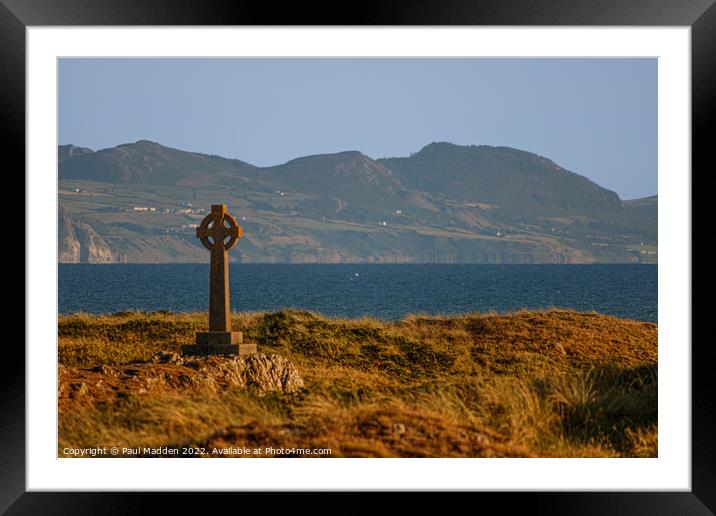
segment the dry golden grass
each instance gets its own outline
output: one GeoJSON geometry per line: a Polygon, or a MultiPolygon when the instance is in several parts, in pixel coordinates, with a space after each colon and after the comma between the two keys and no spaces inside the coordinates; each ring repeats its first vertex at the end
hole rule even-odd
{"type": "MultiPolygon", "coordinates": [[[[291,360],[304,378],[306,388],[298,393],[260,396],[248,390],[228,389],[211,395],[163,390],[114,397],[110,395],[60,406],[59,448],[97,446],[159,446],[331,448],[331,456],[388,457],[494,457],[517,456],[579,457],[655,457],[657,453],[657,325],[568,310],[524,311],[511,314],[474,314],[451,317],[410,316],[400,322],[330,319],[305,311],[289,310],[273,313],[234,313],[234,329],[258,344],[261,352],[280,354],[291,360]]],[[[195,331],[206,331],[206,313],[131,312],[109,316],[70,315],[59,319],[59,362],[68,368],[87,368],[146,360],[159,351],[178,351],[180,345],[193,342],[195,331]]]]}

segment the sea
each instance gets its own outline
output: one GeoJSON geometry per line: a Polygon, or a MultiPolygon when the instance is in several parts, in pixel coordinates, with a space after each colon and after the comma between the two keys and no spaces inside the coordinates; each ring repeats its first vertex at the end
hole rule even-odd
{"type": "MultiPolygon", "coordinates": [[[[253,264],[230,264],[230,301],[232,311],[276,311],[289,308],[311,310],[330,317],[357,318],[367,316],[385,320],[398,320],[409,314],[449,315],[476,312],[510,312],[522,309],[566,308],[582,311],[593,311],[625,318],[654,322],[658,319],[657,264],[594,264],[586,265],[548,264],[542,265],[470,264],[253,264]]],[[[125,311],[206,311],[208,307],[209,285],[209,266],[204,264],[59,264],[59,313],[110,314],[125,311]]]]}

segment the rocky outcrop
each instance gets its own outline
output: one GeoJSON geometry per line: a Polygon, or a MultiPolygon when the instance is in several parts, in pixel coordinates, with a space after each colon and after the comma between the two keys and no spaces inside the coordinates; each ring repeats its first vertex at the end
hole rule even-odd
{"type": "Polygon", "coordinates": [[[75,263],[79,262],[80,252],[80,244],[77,238],[74,224],[68,213],[60,205],[58,216],[58,261],[61,263],[75,263]]]}
{"type": "Polygon", "coordinates": [[[58,262],[63,263],[111,263],[117,261],[115,255],[105,240],[88,224],[74,220],[61,205],[58,214],[58,262]]]}
{"type": "Polygon", "coordinates": [[[287,393],[296,392],[304,386],[302,378],[291,362],[285,358],[279,355],[258,353],[246,356],[183,356],[173,352],[160,352],[150,360],[151,363],[174,364],[190,368],[196,371],[210,390],[216,390],[231,387],[246,387],[255,389],[259,394],[276,391],[287,393]]]}
{"type": "Polygon", "coordinates": [[[261,396],[271,392],[292,393],[300,390],[305,386],[301,375],[290,361],[279,355],[259,353],[247,356],[184,356],[168,351],[159,353],[147,361],[114,366],[103,365],[88,369],[70,368],[60,364],[58,393],[61,406],[76,404],[88,404],[111,401],[131,395],[149,395],[154,396],[197,393],[203,395],[217,393],[234,388],[244,388],[252,390],[261,396]]]}

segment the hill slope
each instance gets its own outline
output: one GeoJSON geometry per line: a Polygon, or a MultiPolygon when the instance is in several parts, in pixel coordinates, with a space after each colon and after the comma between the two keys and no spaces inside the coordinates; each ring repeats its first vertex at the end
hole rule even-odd
{"type": "Polygon", "coordinates": [[[658,196],[657,195],[641,198],[623,201],[623,205],[629,212],[634,213],[650,221],[656,222],[658,215],[658,196]]]}
{"type": "Polygon", "coordinates": [[[176,150],[144,139],[132,144],[125,144],[91,153],[76,153],[59,162],[59,179],[81,179],[117,183],[136,183],[189,186],[216,184],[225,178],[254,167],[246,162],[209,155],[176,150]]]}
{"type": "Polygon", "coordinates": [[[381,206],[396,200],[398,194],[405,191],[392,170],[357,151],[346,151],[341,153],[308,156],[295,159],[279,166],[261,169],[260,174],[262,179],[278,187],[310,193],[321,197],[342,199],[351,203],[381,206]]]}
{"type": "Polygon", "coordinates": [[[204,261],[203,249],[193,236],[193,228],[203,217],[210,204],[222,202],[241,220],[245,236],[231,255],[234,260],[270,262],[393,262],[568,263],[656,261],[657,225],[654,206],[658,200],[622,202],[616,194],[535,154],[505,147],[461,146],[445,143],[430,144],[409,158],[372,159],[357,151],[301,157],[273,167],[256,167],[243,161],[182,151],[144,140],[94,152],[75,151],[73,147],[59,149],[60,202],[73,217],[93,228],[126,262],[180,261],[204,261]]]}
{"type": "Polygon", "coordinates": [[[60,162],[67,158],[74,157],[86,154],[93,153],[93,150],[85,147],[79,147],[71,144],[69,145],[58,145],[58,162],[60,162]]]}
{"type": "Polygon", "coordinates": [[[458,201],[493,205],[495,211],[506,217],[519,218],[544,216],[617,214],[621,208],[619,197],[613,192],[603,188],[584,177],[566,170],[549,160],[535,154],[507,147],[475,146],[460,146],[443,142],[428,145],[410,157],[382,159],[378,161],[397,172],[406,186],[411,189],[443,195],[458,201]]]}

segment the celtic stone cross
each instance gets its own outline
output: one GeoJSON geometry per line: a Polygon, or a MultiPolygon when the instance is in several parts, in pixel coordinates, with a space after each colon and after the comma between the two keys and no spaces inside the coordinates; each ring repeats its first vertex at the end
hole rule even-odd
{"type": "Polygon", "coordinates": [[[227,211],[226,205],[220,204],[211,206],[211,213],[204,218],[196,230],[196,236],[210,252],[209,331],[197,333],[195,346],[183,346],[183,352],[187,354],[235,354],[244,355],[256,352],[256,344],[243,343],[242,333],[232,331],[230,317],[228,252],[242,236],[242,229],[233,217],[227,211]]]}

